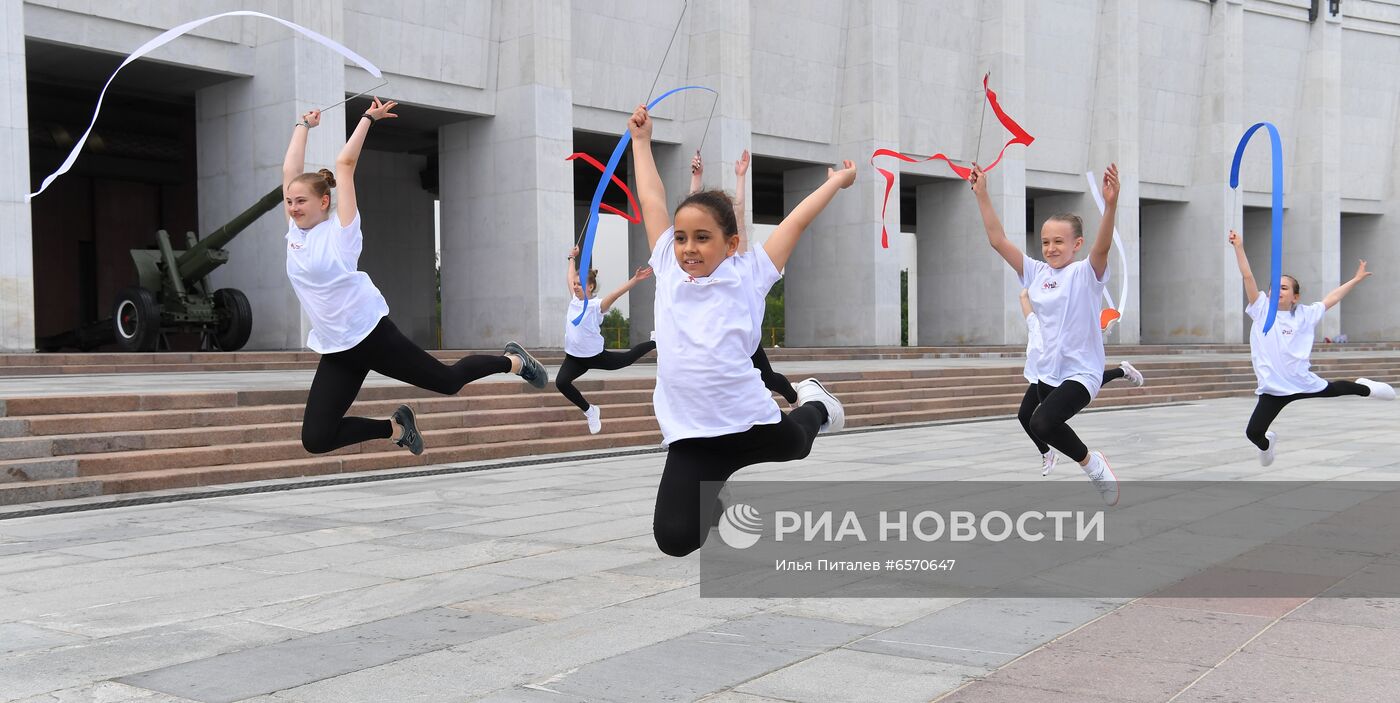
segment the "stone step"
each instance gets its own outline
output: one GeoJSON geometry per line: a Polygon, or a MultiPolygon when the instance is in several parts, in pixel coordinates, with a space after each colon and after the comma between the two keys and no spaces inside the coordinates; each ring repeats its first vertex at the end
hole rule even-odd
{"type": "MultiPolygon", "coordinates": [[[[212,485],[236,484],[241,482],[422,466],[456,462],[491,460],[560,452],[654,445],[660,442],[659,432],[654,431],[622,432],[491,443],[482,445],[433,447],[416,457],[399,449],[306,457],[283,460],[225,464],[209,467],[139,470],[99,475],[44,478],[24,482],[0,483],[0,505],[7,505],[100,495],[212,485]]],[[[1015,407],[999,404],[965,404],[960,407],[896,411],[848,416],[847,426],[853,428],[1010,415],[1015,407]]],[[[1100,397],[1094,407],[1116,407],[1234,396],[1239,390],[1214,390],[1165,397],[1143,394],[1100,397]]],[[[664,459],[657,457],[658,467],[664,459]]]]}
{"type": "MultiPolygon", "coordinates": [[[[299,423],[286,422],[273,424],[131,434],[101,433],[28,440],[29,445],[51,452],[27,460],[11,450],[10,465],[24,476],[35,476],[32,466],[50,468],[49,458],[77,458],[76,476],[131,472],[138,469],[172,469],[297,459],[307,456],[299,441],[299,423]]],[[[547,438],[581,436],[587,431],[576,409],[571,407],[517,411],[465,427],[466,413],[423,415],[422,427],[430,446],[453,446],[526,441],[547,438]]],[[[1014,412],[1024,392],[1024,383],[961,389],[969,393],[954,395],[935,389],[914,388],[895,391],[840,393],[849,418],[916,412],[957,412],[969,407],[996,407],[1002,412],[1014,412]]],[[[1101,403],[1129,397],[1147,398],[1147,402],[1169,402],[1215,392],[1246,393],[1253,385],[1252,378],[1212,380],[1192,379],[1184,383],[1159,385],[1140,389],[1128,385],[1110,386],[1100,395],[1101,403]]],[[[632,403],[608,408],[604,432],[632,432],[657,428],[647,403],[632,403]]],[[[378,451],[374,442],[336,450],[339,455],[378,451]]],[[[3,440],[0,448],[24,448],[26,440],[3,440]]]]}
{"type": "MultiPolygon", "coordinates": [[[[303,388],[238,391],[217,391],[126,394],[108,394],[77,396],[51,396],[11,398],[3,402],[3,417],[11,417],[88,413],[205,409],[276,404],[304,405],[308,390],[303,388]]],[[[895,380],[915,378],[942,378],[947,385],[979,383],[977,379],[1019,372],[1019,368],[997,366],[902,370],[875,370],[818,373],[824,381],[863,380],[895,380]]],[[[1248,358],[1210,363],[1195,361],[1153,361],[1133,362],[1145,372],[1151,369],[1154,373],[1187,370],[1209,374],[1218,369],[1249,369],[1248,358]]],[[[1314,369],[1331,371],[1383,369],[1400,363],[1400,359],[1384,357],[1349,357],[1318,359],[1314,369]]],[[[465,386],[455,398],[507,395],[532,395],[539,392],[522,383],[511,381],[482,381],[465,386]]],[[[443,397],[431,392],[401,384],[367,386],[357,395],[360,401],[443,397]]],[[[584,394],[601,390],[651,389],[652,378],[596,378],[580,381],[577,385],[584,394]]],[[[788,374],[794,381],[812,374],[799,372],[788,374]]]]}
{"type": "MultiPolygon", "coordinates": [[[[371,442],[317,457],[306,454],[299,441],[304,388],[208,393],[157,393],[58,398],[20,398],[7,401],[10,416],[0,419],[0,504],[110,493],[424,465],[608,447],[656,444],[660,437],[650,408],[652,378],[602,378],[580,381],[579,388],[604,409],[604,431],[590,436],[579,411],[551,389],[541,393],[516,381],[487,381],[469,385],[460,396],[443,397],[402,385],[367,387],[351,412],[383,418],[402,401],[414,406],[430,449],[418,458],[385,442],[371,442]]],[[[1014,414],[1026,386],[1017,363],[988,366],[866,370],[816,374],[844,401],[850,428],[1014,414]]],[[[1154,359],[1134,362],[1149,378],[1141,390],[1122,380],[1106,387],[1095,402],[1095,408],[1249,395],[1256,383],[1247,357],[1224,360],[1154,359]]],[[[1400,357],[1350,355],[1319,358],[1313,368],[1327,378],[1350,378],[1361,374],[1393,382],[1400,379],[1400,357]]]]}
{"type": "MultiPolygon", "coordinates": [[[[23,423],[0,437],[65,437],[74,435],[203,428],[239,425],[258,425],[300,421],[303,405],[298,402],[265,405],[120,412],[93,412],[28,416],[5,419],[10,424],[23,423]]],[[[351,414],[384,418],[403,402],[409,402],[420,416],[448,413],[470,413],[460,426],[489,423],[511,415],[498,415],[498,411],[573,407],[556,393],[513,393],[500,396],[429,396],[416,399],[362,400],[352,405],[351,414]]],[[[827,375],[827,386],[844,396],[857,393],[916,394],[910,397],[925,397],[931,393],[959,396],[1023,386],[1026,381],[1005,369],[998,375],[838,381],[827,375]]],[[[607,390],[600,384],[587,384],[582,389],[594,403],[604,407],[651,402],[651,379],[635,379],[614,385],[636,386],[636,390],[607,390]]],[[[1185,378],[1204,380],[1227,379],[1233,381],[1251,379],[1253,374],[1244,369],[1148,369],[1150,387],[1185,378]]],[[[0,438],[0,458],[22,458],[2,448],[14,442],[0,438]]],[[[44,404],[39,410],[67,409],[72,403],[44,404]]],[[[285,400],[279,392],[276,400],[285,400]]],[[[172,404],[138,403],[142,405],[172,404]]]]}
{"type": "MultiPolygon", "coordinates": [[[[249,351],[231,353],[209,352],[116,353],[0,354],[0,376],[92,374],[99,373],[140,373],[275,370],[305,370],[315,368],[320,356],[310,351],[249,351]]],[[[774,361],[970,358],[1015,358],[1023,355],[1024,345],[982,345],[974,346],[766,348],[766,354],[774,361]]],[[[1220,353],[1248,353],[1248,346],[1242,344],[1164,345],[1109,345],[1109,354],[1133,356],[1220,353]]],[[[1342,345],[1318,343],[1314,351],[1339,351],[1356,352],[1400,350],[1400,342],[1355,342],[1342,345]]],[[[488,350],[430,350],[431,354],[448,363],[468,354],[500,354],[498,349],[488,350]]],[[[561,349],[531,349],[544,364],[557,365],[564,357],[561,349]]],[[[638,363],[654,363],[654,356],[648,355],[638,363]]]]}
{"type": "Polygon", "coordinates": [[[546,439],[528,443],[506,442],[475,446],[434,448],[417,457],[400,449],[351,455],[326,455],[292,460],[221,465],[217,467],[137,471],[90,477],[49,478],[19,483],[0,483],[0,505],[6,505],[113,494],[238,483],[281,478],[290,478],[473,461],[497,460],[527,455],[586,450],[596,451],[614,448],[659,444],[660,432],[639,432],[590,435],[578,437],[546,439]]]}

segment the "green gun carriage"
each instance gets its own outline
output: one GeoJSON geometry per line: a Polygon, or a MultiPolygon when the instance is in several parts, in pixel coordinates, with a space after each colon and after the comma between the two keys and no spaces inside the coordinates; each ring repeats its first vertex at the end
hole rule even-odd
{"type": "Polygon", "coordinates": [[[201,348],[228,351],[240,350],[248,341],[252,327],[252,312],[247,296],[235,288],[211,289],[208,274],[229,260],[229,253],[222,247],[264,214],[277,206],[284,199],[279,185],[250,207],[201,240],[192,232],[186,232],[186,249],[176,250],[167,231],[158,230],[156,249],[132,249],[131,254],[137,273],[137,284],[120,290],[115,301],[111,318],[71,331],[40,340],[39,348],[47,352],[70,346],[86,351],[113,342],[124,352],[147,352],[167,347],[163,335],[173,332],[197,332],[201,334],[201,348]]]}

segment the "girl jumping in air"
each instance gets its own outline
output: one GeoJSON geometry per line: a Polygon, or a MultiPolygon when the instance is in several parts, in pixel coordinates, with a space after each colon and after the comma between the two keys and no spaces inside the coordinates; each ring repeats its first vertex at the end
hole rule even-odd
{"type": "MultiPolygon", "coordinates": [[[[787,377],[774,370],[762,346],[762,337],[760,333],[760,343],[750,358],[754,366],[759,370],[765,387],[781,396],[791,405],[797,404],[797,393],[787,377]]],[[[743,254],[749,249],[745,225],[745,204],[746,176],[750,162],[749,150],[744,150],[735,165],[735,172],[737,179],[735,195],[733,202],[734,215],[737,226],[738,254],[743,254]]],[[[692,175],[689,194],[693,195],[701,190],[703,173],[703,161],[698,150],[692,160],[691,169],[692,175]]]]}
{"type": "MultiPolygon", "coordinates": [[[[353,177],[360,152],[371,125],[381,119],[394,118],[395,101],[380,102],[376,97],[357,125],[337,158],[335,174],[323,169],[316,173],[303,173],[308,131],[320,123],[320,111],[310,110],[296,123],[283,166],[285,204],[289,219],[286,270],[296,296],[313,325],[306,346],[322,355],[310,388],[302,425],[302,444],[309,453],[325,453],[347,445],[394,436],[391,420],[345,416],[370,370],[427,390],[450,396],[472,381],[494,373],[514,372],[538,389],[548,381],[545,369],[516,342],[507,343],[504,356],[468,356],[451,365],[444,364],[403,336],[389,318],[387,302],[366,273],[356,269],[363,242],[353,177]],[[330,190],[338,185],[339,193],[332,212],[330,190]]],[[[402,431],[395,443],[418,455],[424,448],[410,406],[402,405],[391,415],[402,431]]]]}
{"type": "Polygon", "coordinates": [[[970,178],[989,242],[1018,275],[1022,288],[1026,289],[1040,326],[1043,346],[1036,371],[1036,403],[1027,424],[1028,432],[1077,462],[1108,505],[1118,503],[1118,482],[1102,452],[1090,451],[1066,422],[1091,402],[1103,382],[1104,348],[1099,319],[1099,302],[1105,283],[1119,188],[1116,165],[1110,165],[1104,175],[1102,190],[1105,202],[1104,216],[1087,260],[1076,261],[1073,256],[1083,246],[1082,221],[1071,213],[1051,216],[1041,229],[1043,262],[1028,257],[1008,239],[987,192],[986,175],[974,164],[970,178]]]}
{"type": "MultiPolygon", "coordinates": [[[[1019,295],[1021,309],[1028,327],[1028,344],[1026,352],[1026,362],[1023,375],[1030,384],[1022,400],[1018,413],[1018,419],[1026,432],[1042,455],[1042,476],[1048,476],[1055,468],[1057,456],[1053,449],[1041,439],[1035,435],[1030,426],[1031,416],[1039,403],[1038,378],[1044,346],[1039,319],[1035,314],[1027,291],[1023,288],[1019,295]]],[[[1126,377],[1137,387],[1144,386],[1145,377],[1127,360],[1121,360],[1119,367],[1103,372],[1101,385],[1106,385],[1112,381],[1126,377]]]]}
{"type": "Polygon", "coordinates": [[[1258,382],[1258,401],[1246,428],[1246,437],[1258,447],[1261,466],[1269,466],[1274,462],[1277,446],[1277,435],[1268,428],[1286,405],[1298,399],[1354,395],[1392,401],[1397,393],[1387,384],[1360,377],[1357,381],[1326,381],[1311,371],[1310,355],[1315,336],[1315,328],[1327,310],[1339,303],[1352,288],[1372,274],[1362,259],[1354,277],[1328,294],[1320,303],[1298,305],[1300,286],[1294,277],[1282,275],[1278,314],[1268,335],[1262,331],[1269,308],[1269,294],[1259,290],[1248,261],[1241,235],[1231,230],[1228,241],[1234,248],[1248,302],[1246,312],[1252,320],[1250,339],[1251,360],[1258,382]]]}
{"type": "Polygon", "coordinates": [[[807,456],[818,432],[838,431],[844,424],[844,408],[816,379],[807,379],[796,385],[798,406],[786,415],[780,411],[750,359],[758,346],[767,290],[777,281],[803,231],[841,189],[854,183],[856,169],[850,160],[788,215],[763,245],[738,254],[739,234],[732,201],[723,191],[703,191],[689,195],[675,210],[674,226],[651,149],[652,123],[644,106],[639,106],[629,120],[638,196],[652,254],[650,264],[656,275],[655,313],[658,354],[654,409],[668,452],[655,506],[653,534],[662,552],[681,557],[702,547],[710,528],[719,486],[738,470],[755,463],[792,461],[807,456]]]}
{"type": "Polygon", "coordinates": [[[597,434],[601,429],[600,409],[586,400],[572,383],[590,369],[613,370],[625,368],[656,348],[656,342],[650,341],[636,346],[625,352],[604,350],[604,340],[600,330],[603,317],[617,300],[639,282],[651,276],[652,270],[648,267],[639,267],[634,276],[600,301],[595,298],[597,270],[590,270],[586,292],[581,284],[577,267],[579,247],[575,246],[570,253],[567,277],[572,295],[565,322],[565,358],[556,375],[555,383],[559,392],[583,411],[590,433],[597,434]],[[584,318],[575,326],[572,321],[584,312],[584,318]],[[588,303],[586,312],[583,305],[586,298],[588,303]]]}

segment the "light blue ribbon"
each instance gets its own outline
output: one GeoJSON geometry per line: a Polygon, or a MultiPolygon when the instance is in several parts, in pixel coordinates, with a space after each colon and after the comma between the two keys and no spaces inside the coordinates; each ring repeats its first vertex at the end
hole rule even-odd
{"type": "MultiPolygon", "coordinates": [[[[586,272],[590,270],[592,248],[599,218],[599,211],[604,193],[613,176],[631,138],[630,129],[624,132],[606,164],[601,176],[590,205],[589,217],[581,246],[580,272],[586,272]]],[[[682,91],[694,89],[709,91],[718,95],[712,88],[696,85],[691,85],[674,88],[653,99],[646,107],[649,112],[658,104],[671,95],[682,91]]],[[[588,299],[585,295],[580,315],[572,320],[572,324],[579,325],[588,307],[588,299]]]]}
{"type": "Polygon", "coordinates": [[[1271,225],[1272,232],[1270,290],[1269,309],[1263,330],[1265,334],[1269,332],[1275,320],[1278,308],[1281,289],[1281,278],[1283,243],[1283,165],[1281,141],[1277,128],[1270,122],[1261,122],[1255,124],[1246,131],[1237,145],[1231,169],[1230,187],[1237,190],[1239,185],[1239,172],[1244,151],[1251,137],[1262,127],[1267,127],[1271,142],[1272,182],[1271,190],[1272,202],[1271,225]]]}

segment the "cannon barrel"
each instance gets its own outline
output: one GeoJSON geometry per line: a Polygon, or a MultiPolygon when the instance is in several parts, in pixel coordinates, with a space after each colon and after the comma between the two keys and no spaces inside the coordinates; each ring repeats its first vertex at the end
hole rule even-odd
{"type": "Polygon", "coordinates": [[[253,205],[179,255],[176,259],[180,278],[186,281],[198,280],[212,270],[227,261],[227,255],[219,250],[241,232],[263,215],[283,201],[282,186],[278,185],[253,205]]]}

